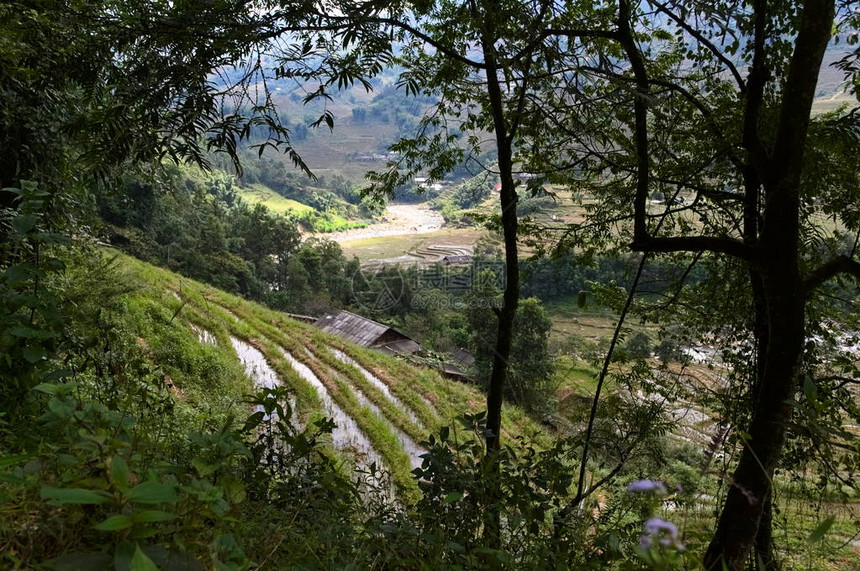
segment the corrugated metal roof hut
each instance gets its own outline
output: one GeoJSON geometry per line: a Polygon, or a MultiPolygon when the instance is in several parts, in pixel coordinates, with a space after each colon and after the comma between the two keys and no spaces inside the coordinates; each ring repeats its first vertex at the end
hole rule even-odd
{"type": "Polygon", "coordinates": [[[452,355],[451,360],[456,366],[468,368],[475,364],[475,358],[471,352],[464,348],[460,348],[457,352],[452,355]]]}
{"type": "Polygon", "coordinates": [[[344,310],[333,314],[327,314],[321,317],[316,321],[315,325],[324,331],[364,347],[377,348],[392,353],[414,353],[420,350],[420,345],[409,337],[390,327],[350,312],[344,310]]]}
{"type": "Polygon", "coordinates": [[[472,261],[472,256],[468,255],[447,255],[441,258],[441,263],[445,265],[453,265],[470,264],[472,261]]]}

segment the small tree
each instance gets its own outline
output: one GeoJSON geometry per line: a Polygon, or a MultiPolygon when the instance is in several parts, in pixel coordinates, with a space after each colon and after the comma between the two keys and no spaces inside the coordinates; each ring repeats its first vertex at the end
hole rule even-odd
{"type": "Polygon", "coordinates": [[[640,331],[635,333],[626,343],[625,347],[627,354],[630,359],[645,359],[651,356],[653,345],[651,338],[645,333],[640,331]]]}
{"type": "Polygon", "coordinates": [[[543,414],[551,410],[555,398],[554,362],[549,350],[549,334],[553,325],[548,313],[538,298],[526,298],[521,301],[514,323],[514,331],[507,397],[535,413],[543,414]]]}
{"type": "MultiPolygon", "coordinates": [[[[524,407],[533,412],[542,413],[549,409],[553,398],[553,363],[549,350],[549,334],[552,324],[548,314],[540,301],[534,297],[520,300],[520,306],[514,322],[510,360],[508,364],[508,379],[504,393],[505,398],[524,407]]],[[[485,271],[478,277],[475,289],[467,298],[467,318],[470,335],[470,346],[476,358],[475,367],[478,373],[478,380],[485,389],[489,383],[494,355],[496,319],[493,308],[501,302],[500,292],[494,285],[495,276],[491,271],[485,271]]]]}

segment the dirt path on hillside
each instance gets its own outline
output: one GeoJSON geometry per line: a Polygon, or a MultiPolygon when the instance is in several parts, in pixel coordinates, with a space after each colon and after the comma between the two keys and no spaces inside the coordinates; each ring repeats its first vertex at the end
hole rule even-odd
{"type": "Polygon", "coordinates": [[[444,220],[440,214],[424,205],[412,204],[391,204],[387,207],[382,221],[365,228],[345,230],[337,232],[311,234],[315,237],[325,238],[341,243],[369,238],[410,234],[420,234],[433,232],[440,229],[444,225],[444,220]]]}

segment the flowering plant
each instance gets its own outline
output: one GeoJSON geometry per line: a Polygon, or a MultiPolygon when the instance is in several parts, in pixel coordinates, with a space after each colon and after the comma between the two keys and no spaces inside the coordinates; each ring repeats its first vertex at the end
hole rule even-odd
{"type": "Polygon", "coordinates": [[[640,495],[647,501],[643,501],[643,516],[648,518],[645,522],[637,553],[652,569],[670,569],[682,565],[685,548],[678,527],[673,523],[653,516],[653,512],[659,503],[654,498],[667,493],[667,488],[664,483],[652,480],[638,480],[629,484],[627,488],[628,493],[640,495]]]}

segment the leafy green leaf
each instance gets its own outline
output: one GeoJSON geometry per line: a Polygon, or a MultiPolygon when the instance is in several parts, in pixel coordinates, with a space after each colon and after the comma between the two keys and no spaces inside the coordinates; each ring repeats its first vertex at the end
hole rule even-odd
{"type": "Polygon", "coordinates": [[[75,402],[62,398],[51,398],[48,402],[48,406],[49,410],[59,417],[62,418],[69,418],[75,410],[75,402]]]}
{"type": "Polygon", "coordinates": [[[134,529],[130,532],[128,537],[131,539],[144,539],[155,536],[159,533],[159,530],[153,527],[147,527],[138,527],[134,529]]]}
{"type": "Polygon", "coordinates": [[[170,513],[158,510],[146,510],[135,514],[132,519],[136,523],[146,523],[168,521],[176,518],[175,514],[170,513]]]}
{"type": "Polygon", "coordinates": [[[16,455],[9,455],[0,457],[0,467],[4,467],[20,463],[29,459],[31,455],[21,454],[16,455]]]}
{"type": "Polygon", "coordinates": [[[153,562],[140,548],[139,545],[135,545],[135,550],[130,562],[130,571],[158,571],[158,567],[153,562]]]}
{"type": "Polygon", "coordinates": [[[42,348],[34,347],[27,347],[21,352],[26,361],[31,364],[34,364],[42,360],[48,356],[48,352],[42,348]]]}
{"type": "Polygon", "coordinates": [[[247,419],[245,423],[244,430],[251,430],[259,426],[261,422],[265,419],[265,413],[262,411],[258,411],[253,414],[247,419]]]}
{"type": "Polygon", "coordinates": [[[33,214],[21,215],[14,218],[11,222],[12,228],[19,234],[23,235],[32,230],[38,220],[37,216],[33,214]]]}
{"type": "Polygon", "coordinates": [[[41,392],[50,395],[54,395],[62,389],[62,385],[54,383],[43,383],[35,386],[32,390],[41,392]]]}
{"type": "Polygon", "coordinates": [[[103,531],[116,531],[129,528],[133,525],[132,517],[125,515],[114,515],[109,517],[100,523],[94,526],[94,528],[103,531]]]}
{"type": "Polygon", "coordinates": [[[806,540],[808,544],[812,544],[820,542],[835,522],[835,516],[831,515],[823,521],[814,529],[806,540]]]}
{"type": "Polygon", "coordinates": [[[111,560],[110,556],[104,553],[96,552],[88,552],[86,553],[74,553],[61,556],[54,559],[48,562],[47,567],[55,571],[100,571],[111,567],[111,560]]]}
{"type": "Polygon", "coordinates": [[[37,328],[25,326],[17,326],[9,328],[9,334],[16,337],[31,339],[50,339],[58,336],[57,333],[37,328]]]}
{"type": "Polygon", "coordinates": [[[40,492],[42,498],[51,501],[54,505],[73,504],[101,504],[105,503],[111,499],[110,495],[104,491],[73,488],[55,488],[43,487],[40,492]]]}
{"type": "Polygon", "coordinates": [[[118,456],[114,456],[109,459],[109,471],[113,484],[117,486],[120,490],[125,491],[128,489],[129,485],[130,471],[128,465],[122,457],[118,456]]]}
{"type": "Polygon", "coordinates": [[[126,494],[129,501],[137,503],[174,503],[178,501],[178,498],[173,487],[156,482],[145,482],[134,487],[126,494]]]}
{"type": "MultiPolygon", "coordinates": [[[[5,472],[7,473],[0,472],[0,482],[4,482],[15,485],[19,485],[24,482],[24,478],[16,473],[12,472],[5,472]]],[[[0,500],[1,504],[3,500],[0,500]]]]}
{"type": "Polygon", "coordinates": [[[201,477],[205,477],[210,475],[216,471],[219,466],[217,465],[208,464],[208,463],[199,458],[194,458],[191,462],[192,466],[196,469],[201,477]]]}

